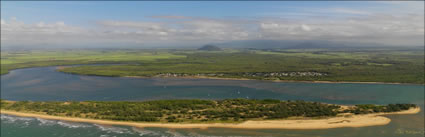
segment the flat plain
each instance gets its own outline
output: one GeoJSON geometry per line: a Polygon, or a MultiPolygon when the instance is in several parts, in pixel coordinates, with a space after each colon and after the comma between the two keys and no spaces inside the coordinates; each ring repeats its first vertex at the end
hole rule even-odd
{"type": "Polygon", "coordinates": [[[69,73],[84,75],[110,76],[119,77],[187,77],[252,79],[263,80],[329,82],[371,82],[424,84],[424,70],[423,49],[417,48],[406,49],[388,48],[383,49],[379,48],[343,49],[225,49],[221,51],[201,51],[193,49],[135,49],[85,50],[62,50],[38,51],[34,50],[14,51],[1,51],[1,74],[5,74],[14,69],[34,67],[72,65],[80,65],[82,66],[64,67],[58,71],[69,73]],[[85,64],[103,64],[101,65],[83,65],[85,64]]]}

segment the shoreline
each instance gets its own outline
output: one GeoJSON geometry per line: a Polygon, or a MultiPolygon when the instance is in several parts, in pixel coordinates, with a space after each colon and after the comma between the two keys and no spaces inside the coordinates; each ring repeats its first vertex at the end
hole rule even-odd
{"type": "MultiPolygon", "coordinates": [[[[89,75],[73,73],[58,71],[59,70],[64,68],[74,66],[72,65],[68,65],[70,66],[64,65],[59,65],[55,66],[45,66],[48,67],[56,67],[55,71],[57,72],[75,75],[85,76],[89,76],[108,77],[113,77],[132,78],[174,78],[193,79],[206,79],[225,80],[250,80],[265,81],[269,82],[296,83],[318,83],[337,84],[380,84],[399,85],[425,85],[425,83],[423,84],[413,83],[409,83],[389,82],[369,82],[341,81],[306,81],[286,80],[261,80],[257,79],[239,78],[232,78],[212,77],[199,77],[195,76],[183,77],[159,77],[133,76],[116,76],[96,75],[89,75]]],[[[8,74],[12,71],[18,69],[13,69],[8,71],[10,72],[2,74],[0,76],[8,74]]],[[[20,69],[28,69],[26,68],[17,68],[20,69]]],[[[30,68],[37,68],[35,67],[27,67],[30,68]]],[[[84,64],[82,65],[86,65],[88,64],[84,64]]]]}
{"type": "MultiPolygon", "coordinates": [[[[193,76],[173,77],[160,77],[154,76],[150,77],[144,76],[115,76],[95,75],[85,75],[87,76],[92,76],[109,77],[113,77],[132,78],[173,78],[192,79],[205,79],[224,80],[250,80],[265,81],[269,82],[296,83],[319,83],[338,84],[388,84],[399,85],[403,84],[408,85],[425,85],[425,84],[408,83],[390,82],[357,82],[351,81],[353,82],[347,81],[306,81],[286,80],[261,80],[257,79],[241,78],[232,78],[218,77],[198,76],[193,76]]],[[[73,67],[71,66],[56,66],[56,71],[58,72],[76,75],[84,75],[84,74],[73,73],[58,71],[59,70],[69,67],[73,67]]]]}
{"type": "MultiPolygon", "coordinates": [[[[249,80],[253,80],[271,82],[293,83],[318,83],[337,84],[383,84],[402,85],[424,85],[422,84],[409,83],[385,82],[362,82],[338,81],[306,81],[286,80],[261,80],[257,79],[241,78],[234,78],[216,77],[200,76],[196,76],[176,77],[159,77],[153,76],[155,77],[136,76],[119,76],[117,77],[130,78],[172,78],[191,79],[204,79],[223,80],[244,80],[242,81],[249,80]]],[[[112,76],[103,76],[105,77],[114,77],[112,76]]],[[[103,75],[93,75],[96,76],[101,76],[103,75]]],[[[61,72],[64,73],[68,73],[66,72],[61,72]]],[[[75,75],[79,75],[81,74],[77,74],[75,75]]]]}
{"type": "Polygon", "coordinates": [[[0,112],[2,114],[12,115],[22,117],[33,117],[45,119],[88,123],[107,125],[117,125],[137,127],[142,128],[147,127],[170,128],[178,129],[179,128],[198,128],[202,129],[211,128],[228,128],[251,129],[329,129],[333,128],[354,127],[379,126],[389,124],[392,120],[388,118],[381,115],[408,114],[415,114],[420,112],[420,108],[416,107],[408,110],[397,112],[385,113],[381,113],[358,115],[343,116],[320,119],[311,119],[293,120],[289,119],[277,120],[266,120],[256,121],[250,120],[240,123],[160,123],[138,122],[120,121],[104,120],[81,118],[74,117],[54,116],[43,114],[21,112],[2,110],[0,112]]]}

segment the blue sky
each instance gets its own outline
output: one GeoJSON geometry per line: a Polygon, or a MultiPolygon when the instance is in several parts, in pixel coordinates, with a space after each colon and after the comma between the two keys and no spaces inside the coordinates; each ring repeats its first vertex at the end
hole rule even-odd
{"type": "MultiPolygon", "coordinates": [[[[2,34],[17,36],[22,30],[13,30],[12,28],[34,27],[33,31],[47,32],[52,31],[52,27],[63,30],[69,34],[76,33],[94,33],[91,35],[99,42],[106,38],[101,38],[97,35],[107,35],[101,32],[114,32],[114,34],[106,37],[113,37],[119,40],[127,39],[121,42],[135,43],[128,37],[153,37],[161,35],[161,39],[142,40],[145,44],[150,41],[183,42],[205,40],[205,37],[212,37],[207,41],[224,41],[258,39],[265,39],[264,35],[271,39],[279,39],[304,36],[313,39],[323,38],[334,39],[340,39],[327,34],[332,32],[339,33],[337,29],[329,29],[330,26],[340,26],[341,31],[350,32],[346,36],[367,37],[367,32],[357,32],[362,29],[367,30],[374,27],[367,24],[378,23],[377,27],[385,26],[374,33],[382,33],[382,30],[400,32],[400,36],[387,36],[389,37],[417,38],[417,32],[423,32],[423,10],[423,2],[360,2],[323,1],[311,2],[268,2],[248,1],[244,2],[238,1],[227,2],[223,1],[190,2],[177,2],[161,1],[157,2],[147,1],[129,1],[125,2],[113,1],[94,1],[90,2],[76,1],[56,2],[42,1],[17,2],[7,1],[1,1],[1,15],[2,25],[7,31],[2,30],[2,34]],[[412,24],[402,20],[402,24],[396,22],[404,19],[414,18],[410,22],[420,22],[416,24],[412,24]],[[203,33],[217,33],[207,36],[196,38],[196,36],[203,36],[203,33]],[[229,39],[224,39],[230,35],[235,37],[229,39]],[[226,32],[229,28],[233,28],[231,32],[226,32]],[[407,31],[414,31],[408,35],[407,31]],[[180,35],[186,35],[185,39],[180,35]],[[127,37],[130,33],[135,34],[127,37]],[[346,22],[354,23],[350,25],[346,22]],[[363,27],[357,29],[354,27],[363,27]]],[[[15,38],[2,36],[2,43],[15,38]]],[[[369,40],[371,42],[381,41],[385,38],[377,38],[377,41],[369,40]]],[[[418,39],[415,44],[421,43],[424,39],[418,39]]],[[[25,34],[26,39],[34,39],[29,36],[25,34]]]]}
{"type": "MultiPolygon", "coordinates": [[[[281,17],[280,14],[299,12],[305,12],[311,9],[321,9],[338,8],[357,9],[365,7],[374,7],[385,6],[370,2],[310,2],[261,2],[256,1],[240,2],[241,1],[233,2],[214,1],[200,2],[174,2],[164,1],[154,2],[150,1],[132,2],[120,2],[116,1],[96,2],[71,1],[65,2],[52,2],[46,1],[20,2],[2,1],[1,17],[4,19],[15,17],[25,22],[32,23],[43,21],[57,21],[59,20],[73,24],[80,24],[98,20],[129,20],[133,21],[146,20],[153,20],[148,16],[163,15],[189,16],[208,17],[281,17]]],[[[344,16],[339,14],[335,13],[331,15],[327,13],[315,13],[316,15],[331,16],[344,16]]],[[[350,16],[350,14],[346,14],[345,16],[350,16]]]]}

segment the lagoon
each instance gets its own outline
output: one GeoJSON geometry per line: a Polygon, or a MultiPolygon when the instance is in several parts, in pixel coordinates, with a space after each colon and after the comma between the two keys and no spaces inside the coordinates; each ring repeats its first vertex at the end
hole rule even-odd
{"type": "MultiPolygon", "coordinates": [[[[1,76],[1,98],[8,100],[31,100],[35,101],[72,100],[80,101],[91,100],[99,100],[116,101],[129,100],[134,101],[164,99],[190,99],[194,98],[205,99],[242,98],[258,99],[271,98],[285,100],[297,100],[316,101],[337,104],[368,104],[411,103],[419,104],[424,111],[424,85],[383,84],[360,84],[338,83],[308,83],[259,81],[255,80],[225,80],[203,79],[169,78],[134,78],[112,77],[86,76],[68,74],[55,71],[56,67],[42,67],[13,70],[8,74],[1,76]]],[[[138,129],[130,127],[97,125],[85,123],[72,123],[60,121],[50,121],[31,118],[24,118],[2,115],[1,137],[26,136],[105,136],[213,136],[287,136],[308,137],[313,136],[336,137],[342,136],[353,137],[369,137],[384,136],[389,137],[424,136],[424,115],[423,111],[418,114],[412,115],[401,115],[387,116],[393,120],[389,125],[372,127],[327,129],[323,130],[260,130],[226,129],[211,128],[207,129],[178,129],[150,128],[138,129]],[[78,132],[80,135],[73,134],[78,132]]]]}

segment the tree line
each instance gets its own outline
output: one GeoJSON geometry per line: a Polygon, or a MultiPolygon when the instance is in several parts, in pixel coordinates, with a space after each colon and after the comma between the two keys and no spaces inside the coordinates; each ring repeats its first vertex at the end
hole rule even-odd
{"type": "Polygon", "coordinates": [[[383,112],[395,112],[409,109],[413,107],[418,107],[414,104],[398,104],[380,105],[366,104],[353,106],[348,109],[344,109],[339,105],[335,105],[316,102],[311,102],[298,100],[294,101],[284,101],[272,99],[265,99],[261,100],[253,99],[235,99],[213,100],[205,100],[191,99],[189,100],[161,100],[137,102],[119,101],[90,101],[78,102],[74,101],[68,102],[58,102],[54,101],[44,102],[37,102],[23,101],[11,102],[1,101],[1,105],[2,109],[18,111],[25,111],[48,114],[49,115],[101,119],[124,121],[164,122],[237,122],[256,119],[258,120],[267,119],[282,119],[292,117],[331,117],[343,113],[363,114],[383,112]]]}

